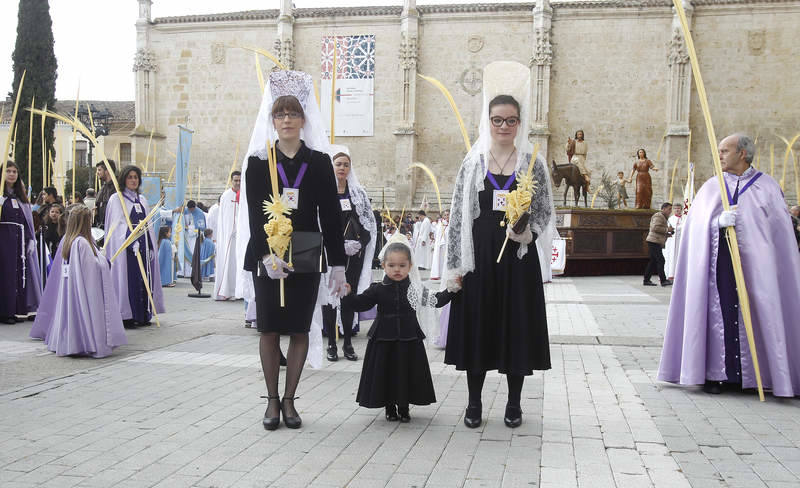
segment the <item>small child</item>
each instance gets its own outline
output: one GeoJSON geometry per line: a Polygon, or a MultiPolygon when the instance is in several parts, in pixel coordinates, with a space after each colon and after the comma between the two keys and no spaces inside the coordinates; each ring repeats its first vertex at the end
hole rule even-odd
{"type": "Polygon", "coordinates": [[[98,358],[106,357],[112,353],[113,348],[127,343],[114,282],[111,277],[109,261],[95,246],[91,233],[92,212],[82,204],[76,204],[68,208],[68,218],[65,232],[51,271],[30,336],[34,338],[43,339],[48,349],[59,356],[72,355],[86,355],[98,358]]]}
{"type": "Polygon", "coordinates": [[[621,171],[617,173],[618,179],[616,183],[617,191],[617,196],[620,203],[627,209],[627,199],[628,197],[626,187],[626,183],[631,183],[632,179],[626,179],[624,176],[624,172],[621,171]]]}
{"type": "Polygon", "coordinates": [[[201,244],[200,254],[201,274],[201,278],[210,282],[210,278],[215,272],[215,245],[213,241],[213,229],[207,228],[203,231],[204,238],[201,244]]]}
{"type": "Polygon", "coordinates": [[[422,285],[412,259],[412,251],[405,236],[398,233],[383,249],[379,257],[386,275],[380,283],[374,283],[361,294],[347,296],[342,299],[359,312],[367,311],[377,304],[377,316],[367,334],[368,340],[356,401],[362,406],[368,408],[384,407],[387,421],[397,421],[410,422],[409,404],[426,405],[436,402],[435,394],[424,344],[425,335],[421,329],[418,317],[425,307],[442,307],[452,298],[447,290],[434,294],[422,285]]]}
{"type": "Polygon", "coordinates": [[[173,246],[171,242],[171,227],[164,226],[159,229],[158,244],[158,256],[162,287],[175,287],[175,269],[173,253],[173,246]]]}

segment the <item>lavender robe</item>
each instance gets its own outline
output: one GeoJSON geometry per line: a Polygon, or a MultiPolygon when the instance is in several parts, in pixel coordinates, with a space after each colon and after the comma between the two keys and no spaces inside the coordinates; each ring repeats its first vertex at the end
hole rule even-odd
{"type": "Polygon", "coordinates": [[[88,355],[98,358],[110,355],[113,348],[127,343],[117,297],[111,277],[109,261],[100,252],[96,257],[88,242],[83,237],[77,237],[71,245],[69,263],[64,264],[59,246],[45,290],[43,300],[30,334],[32,338],[43,339],[49,350],[60,356],[71,355],[88,355]]]}
{"type": "Polygon", "coordinates": [[[25,315],[36,312],[41,298],[41,277],[36,250],[31,244],[35,238],[31,208],[29,204],[22,203],[14,197],[6,195],[6,199],[2,206],[2,233],[3,239],[0,239],[0,268],[4,275],[4,279],[15,280],[14,286],[5,288],[3,298],[0,302],[0,317],[10,317],[14,315],[25,315]],[[9,239],[12,235],[18,238],[9,239]],[[13,296],[13,300],[5,300],[13,296]]]}
{"type": "MultiPolygon", "coordinates": [[[[110,236],[105,244],[106,255],[111,258],[122,245],[129,234],[126,221],[125,214],[130,214],[134,206],[128,198],[123,198],[124,204],[124,210],[117,195],[113,194],[108,202],[105,219],[106,233],[114,226],[110,236]]],[[[112,264],[111,273],[119,301],[120,309],[123,320],[133,319],[133,315],[129,297],[129,276],[141,278],[141,273],[137,265],[131,270],[126,256],[130,247],[116,258],[112,264]]],[[[163,291],[161,286],[159,265],[155,246],[156,240],[154,231],[152,227],[147,231],[149,237],[147,246],[141,246],[140,251],[142,261],[149,276],[149,283],[157,313],[164,313],[163,291]]],[[[149,208],[146,198],[142,195],[137,195],[145,215],[149,214],[149,208]]],[[[135,199],[136,195],[131,190],[125,190],[130,198],[135,199]]]]}
{"type": "MultiPolygon", "coordinates": [[[[765,388],[771,388],[775,396],[792,396],[800,394],[800,287],[800,260],[792,232],[789,216],[780,186],[768,175],[762,174],[742,193],[742,189],[759,173],[751,167],[740,177],[725,172],[724,178],[730,193],[734,195],[738,179],[740,189],[735,227],[750,304],[753,327],[762,381],[765,388]]],[[[717,280],[717,267],[721,234],[715,222],[722,210],[719,187],[715,178],[705,183],[696,196],[683,228],[658,377],[662,381],[684,384],[703,384],[706,380],[727,381],[725,328],[717,280]]],[[[757,384],[744,326],[738,328],[738,351],[728,348],[727,353],[741,358],[741,382],[743,388],[754,388],[757,384]]],[[[738,324],[745,324],[738,313],[738,324]]],[[[722,246],[726,244],[722,233],[722,246]]]]}

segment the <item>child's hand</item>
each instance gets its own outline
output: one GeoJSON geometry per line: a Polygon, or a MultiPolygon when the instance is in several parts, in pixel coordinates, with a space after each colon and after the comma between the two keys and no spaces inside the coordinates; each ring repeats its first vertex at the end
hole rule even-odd
{"type": "Polygon", "coordinates": [[[344,284],[345,292],[345,296],[350,294],[352,290],[350,285],[346,283],[344,284]]]}

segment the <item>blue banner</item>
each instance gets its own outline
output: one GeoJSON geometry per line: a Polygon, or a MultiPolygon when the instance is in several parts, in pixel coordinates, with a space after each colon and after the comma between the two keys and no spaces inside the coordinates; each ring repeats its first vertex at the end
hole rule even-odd
{"type": "MultiPolygon", "coordinates": [[[[190,151],[193,131],[183,126],[178,125],[179,130],[178,145],[176,156],[175,179],[175,187],[169,192],[173,194],[174,201],[170,202],[171,208],[175,208],[182,207],[185,203],[188,178],[189,174],[189,165],[190,151]]],[[[191,250],[187,253],[185,247],[188,241],[185,230],[185,225],[181,214],[175,214],[172,223],[172,239],[177,248],[178,260],[178,276],[190,276],[191,270],[190,263],[187,267],[186,258],[191,259],[191,250]]]]}
{"type": "MultiPolygon", "coordinates": [[[[151,210],[157,204],[161,197],[161,180],[160,176],[153,176],[143,175],[140,188],[142,193],[146,199],[151,210]]],[[[157,214],[153,225],[157,236],[158,230],[160,227],[160,218],[157,214]]]]}

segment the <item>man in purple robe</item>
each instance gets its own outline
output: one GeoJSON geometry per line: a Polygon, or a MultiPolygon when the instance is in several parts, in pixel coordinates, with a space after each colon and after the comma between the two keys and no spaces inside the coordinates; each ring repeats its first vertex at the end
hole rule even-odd
{"type": "Polygon", "coordinates": [[[800,299],[800,254],[797,250],[781,188],[773,178],[751,167],[755,147],[751,139],[743,134],[735,134],[721,140],[719,150],[726,190],[725,195],[731,206],[731,211],[723,211],[717,177],[708,180],[697,193],[683,229],[658,376],[659,380],[690,385],[703,384],[706,392],[719,393],[726,387],[748,389],[756,387],[755,371],[740,309],[729,246],[725,228],[735,228],[750,305],[753,332],[762,383],[776,396],[791,397],[800,394],[800,299]]]}

